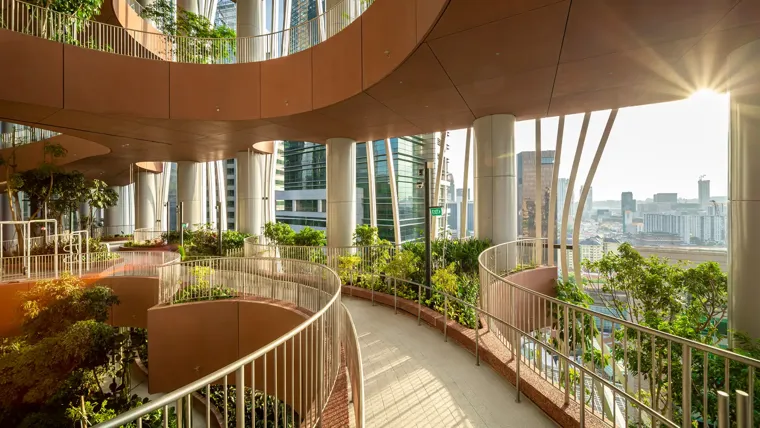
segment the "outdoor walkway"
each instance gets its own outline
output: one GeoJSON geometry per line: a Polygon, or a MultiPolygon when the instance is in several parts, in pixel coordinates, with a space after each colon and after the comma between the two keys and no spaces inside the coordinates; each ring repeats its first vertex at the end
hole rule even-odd
{"type": "Polygon", "coordinates": [[[351,312],[359,337],[364,367],[365,382],[366,426],[371,427],[527,427],[531,428],[552,427],[557,426],[526,398],[520,403],[515,403],[515,389],[486,365],[476,366],[472,355],[455,343],[444,342],[442,334],[425,324],[418,326],[416,319],[401,313],[394,315],[393,309],[379,305],[374,307],[369,301],[343,296],[342,301],[351,312]]]}

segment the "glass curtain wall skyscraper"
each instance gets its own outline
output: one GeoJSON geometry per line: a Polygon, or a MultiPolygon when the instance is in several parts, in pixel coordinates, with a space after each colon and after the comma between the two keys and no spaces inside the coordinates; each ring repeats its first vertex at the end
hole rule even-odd
{"type": "MultiPolygon", "coordinates": [[[[284,183],[276,192],[277,205],[276,221],[289,224],[295,231],[307,226],[322,230],[326,229],[326,151],[324,145],[295,141],[284,141],[282,154],[284,183]]],[[[424,140],[421,136],[391,138],[391,154],[395,170],[398,189],[400,235],[403,242],[423,237],[424,223],[424,192],[415,185],[422,179],[416,175],[425,163],[423,156],[424,140]]],[[[366,150],[369,146],[374,150],[378,233],[384,239],[394,242],[392,201],[385,142],[381,140],[368,144],[357,144],[357,224],[370,224],[369,185],[366,150]]]]}
{"type": "MultiPolygon", "coordinates": [[[[411,136],[391,139],[391,154],[396,175],[398,194],[400,237],[403,242],[421,238],[424,233],[424,190],[417,188],[416,184],[422,180],[417,172],[425,166],[424,151],[425,142],[423,136],[411,136]]],[[[392,202],[390,183],[387,165],[387,153],[384,139],[370,143],[357,145],[357,186],[362,190],[361,195],[369,195],[369,187],[366,149],[371,147],[374,151],[377,216],[378,233],[380,237],[389,241],[394,241],[392,202]]],[[[361,211],[363,215],[359,224],[370,224],[370,218],[369,199],[365,197],[362,201],[361,211]]]]}

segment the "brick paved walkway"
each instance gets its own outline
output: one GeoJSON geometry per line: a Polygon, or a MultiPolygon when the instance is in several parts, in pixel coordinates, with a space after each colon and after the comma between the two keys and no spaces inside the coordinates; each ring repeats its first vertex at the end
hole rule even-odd
{"type": "Polygon", "coordinates": [[[367,301],[344,296],[343,301],[352,314],[360,340],[365,375],[366,423],[368,427],[506,427],[527,427],[531,428],[552,427],[557,426],[525,397],[520,404],[515,402],[515,388],[486,366],[475,366],[473,356],[456,344],[444,342],[441,333],[425,325],[418,326],[415,318],[402,314],[394,315],[393,309],[379,305],[374,307],[367,301]]]}

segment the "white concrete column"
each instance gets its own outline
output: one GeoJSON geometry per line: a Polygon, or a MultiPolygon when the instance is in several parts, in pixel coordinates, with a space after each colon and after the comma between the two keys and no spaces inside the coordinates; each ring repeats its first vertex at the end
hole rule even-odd
{"type": "Polygon", "coordinates": [[[353,235],[356,225],[356,141],[346,138],[333,138],[327,140],[326,158],[327,164],[327,236],[328,246],[336,247],[351,246],[353,242],[353,235]]]}
{"type": "Polygon", "coordinates": [[[205,185],[202,175],[203,164],[195,162],[184,162],[177,162],[177,198],[178,204],[182,204],[182,223],[186,223],[190,229],[196,229],[206,221],[202,216],[202,195],[205,185]]]}
{"type": "Polygon", "coordinates": [[[177,0],[177,4],[178,10],[183,10],[197,14],[199,13],[198,2],[197,0],[177,0]]]}
{"type": "Polygon", "coordinates": [[[124,227],[127,223],[124,218],[125,205],[126,201],[125,194],[126,196],[126,186],[111,186],[111,189],[117,193],[118,199],[117,204],[104,210],[104,218],[105,234],[110,235],[123,232],[128,233],[124,227]]]}
{"type": "Polygon", "coordinates": [[[259,61],[265,59],[264,54],[266,46],[264,37],[253,37],[263,34],[262,20],[264,12],[264,4],[262,0],[237,0],[236,30],[238,38],[245,38],[238,41],[237,52],[238,62],[248,62],[259,61]]]}
{"type": "Polygon", "coordinates": [[[516,164],[514,134],[515,116],[507,114],[498,114],[476,119],[473,125],[475,141],[474,183],[475,199],[474,214],[475,236],[480,239],[490,239],[494,245],[517,240],[517,205],[516,164]]]}
{"type": "Polygon", "coordinates": [[[760,338],[760,312],[757,308],[757,303],[760,299],[760,266],[757,247],[760,238],[760,41],[755,41],[737,49],[728,57],[731,113],[729,152],[729,221],[728,251],[729,271],[729,330],[744,332],[756,339],[760,338]]]}
{"type": "Polygon", "coordinates": [[[144,170],[139,170],[136,175],[135,197],[136,213],[136,217],[135,228],[151,228],[156,226],[156,211],[157,207],[155,174],[144,170]]]}
{"type": "Polygon", "coordinates": [[[255,235],[259,235],[263,232],[262,213],[262,197],[263,175],[261,160],[262,155],[246,151],[244,152],[238,152],[236,159],[237,163],[236,171],[237,175],[236,208],[237,209],[236,218],[237,230],[241,232],[250,233],[255,235]]]}

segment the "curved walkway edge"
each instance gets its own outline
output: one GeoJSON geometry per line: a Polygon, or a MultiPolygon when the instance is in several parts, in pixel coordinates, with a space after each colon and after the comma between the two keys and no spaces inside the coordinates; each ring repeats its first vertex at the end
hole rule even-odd
{"type": "Polygon", "coordinates": [[[514,387],[488,367],[479,367],[475,365],[473,356],[456,344],[444,342],[440,334],[426,325],[418,326],[407,316],[394,314],[393,309],[379,305],[375,307],[368,301],[344,295],[344,303],[354,318],[362,350],[365,377],[366,409],[366,427],[552,427],[556,425],[528,399],[516,404],[514,387]]]}

